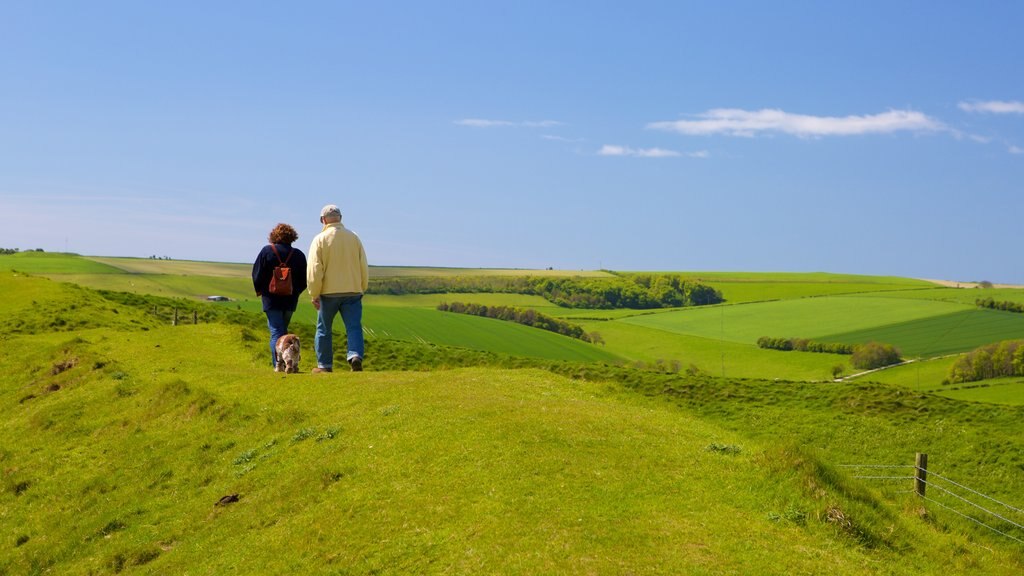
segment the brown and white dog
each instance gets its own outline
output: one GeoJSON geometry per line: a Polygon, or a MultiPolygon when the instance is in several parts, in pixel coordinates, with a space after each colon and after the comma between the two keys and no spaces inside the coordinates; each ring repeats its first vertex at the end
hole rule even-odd
{"type": "Polygon", "coordinates": [[[286,334],[278,338],[275,346],[277,355],[277,363],[275,368],[275,372],[298,373],[298,367],[300,359],[300,339],[294,334],[286,334]]]}

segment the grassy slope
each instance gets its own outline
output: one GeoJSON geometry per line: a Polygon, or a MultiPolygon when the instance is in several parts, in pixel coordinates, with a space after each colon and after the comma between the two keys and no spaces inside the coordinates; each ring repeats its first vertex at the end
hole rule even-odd
{"type": "Polygon", "coordinates": [[[0,392],[0,434],[20,440],[0,450],[4,475],[1,571],[17,574],[55,570],[63,574],[111,573],[130,568],[145,573],[256,571],[264,573],[655,573],[821,573],[848,574],[913,573],[915,561],[936,569],[948,563],[977,574],[1019,569],[1019,557],[990,542],[993,553],[956,535],[944,535],[871,494],[818,468],[812,457],[703,421],[664,402],[647,400],[605,383],[569,380],[543,372],[476,369],[437,373],[374,373],[284,377],[265,371],[256,359],[261,351],[230,326],[202,325],[116,335],[103,331],[20,337],[0,366],[10,376],[0,392]],[[823,520],[832,508],[862,523],[846,527],[823,520]],[[199,340],[211,352],[200,365],[189,360],[199,340]],[[223,495],[238,493],[240,502],[223,507],[213,506],[223,495]],[[740,449],[732,456],[707,450],[713,445],[740,449]],[[54,376],[52,367],[74,359],[75,366],[54,376]]]}
{"type": "MultiPolygon", "coordinates": [[[[796,385],[664,377],[635,371],[565,367],[573,380],[543,372],[476,369],[437,373],[389,372],[284,377],[266,371],[263,340],[239,325],[135,327],[129,322],[119,328],[4,336],[0,391],[0,438],[18,440],[1,445],[0,573],[214,573],[240,569],[270,573],[633,573],[740,574],[779,573],[888,574],[933,573],[1013,574],[1024,568],[1022,551],[935,511],[927,523],[916,518],[918,504],[892,491],[858,483],[831,465],[852,462],[901,462],[915,450],[929,451],[938,467],[1011,502],[1022,494],[1020,409],[971,405],[874,386],[796,385]],[[240,493],[239,503],[215,508],[222,495],[240,493]]],[[[39,291],[59,301],[79,300],[83,292],[37,279],[3,276],[7,310],[26,309],[39,291]]],[[[103,300],[84,300],[75,313],[92,318],[111,318],[103,300]]],[[[123,306],[118,318],[147,315],[123,306]]]]}

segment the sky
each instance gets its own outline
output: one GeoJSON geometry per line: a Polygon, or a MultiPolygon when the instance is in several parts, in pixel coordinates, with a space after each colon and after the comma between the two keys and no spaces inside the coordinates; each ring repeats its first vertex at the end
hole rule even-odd
{"type": "Polygon", "coordinates": [[[329,202],[341,207],[344,224],[362,237],[371,265],[692,271],[814,271],[1024,284],[1021,219],[1024,214],[1024,3],[1008,1],[813,2],[651,1],[216,2],[1,1],[0,6],[0,247],[90,254],[251,263],[278,221],[295,226],[303,249],[320,230],[319,210],[329,202]]]}

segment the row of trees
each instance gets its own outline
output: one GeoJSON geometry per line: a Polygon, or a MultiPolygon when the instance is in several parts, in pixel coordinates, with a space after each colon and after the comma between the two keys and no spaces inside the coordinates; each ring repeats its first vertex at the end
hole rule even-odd
{"type": "MultiPolygon", "coordinates": [[[[866,370],[879,368],[901,362],[901,350],[889,344],[872,342],[854,345],[837,343],[816,342],[808,339],[791,338],[762,337],[757,340],[757,344],[760,348],[787,351],[800,351],[851,355],[850,363],[856,368],[866,370]]],[[[833,370],[834,376],[843,370],[841,366],[833,370]]]]}
{"type": "Polygon", "coordinates": [[[802,351],[818,353],[826,353],[850,355],[854,353],[855,346],[851,344],[817,342],[812,340],[799,338],[788,338],[766,337],[767,336],[758,338],[757,344],[760,348],[787,351],[802,351]]]}
{"type": "Polygon", "coordinates": [[[1009,340],[983,346],[959,357],[950,368],[948,381],[952,383],[970,382],[1000,377],[1024,376],[1024,340],[1009,340]]]}
{"type": "Polygon", "coordinates": [[[611,309],[619,308],[644,309],[706,305],[724,302],[721,292],[709,286],[671,274],[624,274],[611,278],[559,278],[520,276],[512,277],[488,276],[446,277],[402,277],[371,279],[369,293],[394,295],[436,293],[515,293],[541,296],[557,305],[570,308],[611,309]]]}
{"type": "MultiPolygon", "coordinates": [[[[0,248],[0,255],[11,255],[19,253],[21,249],[15,248],[0,248]]],[[[36,249],[34,250],[29,250],[29,252],[44,252],[44,249],[36,249]]]]}
{"type": "Polygon", "coordinates": [[[603,338],[596,332],[587,333],[582,327],[538,312],[534,310],[505,306],[490,306],[473,303],[452,302],[439,304],[437,309],[441,311],[458,313],[479,316],[514,322],[525,325],[546,330],[596,344],[604,344],[603,338]]]}
{"type": "Polygon", "coordinates": [[[979,299],[975,300],[978,307],[1006,311],[1020,313],[1024,313],[1024,303],[1021,303],[1009,301],[996,301],[990,297],[989,298],[979,299]]]}

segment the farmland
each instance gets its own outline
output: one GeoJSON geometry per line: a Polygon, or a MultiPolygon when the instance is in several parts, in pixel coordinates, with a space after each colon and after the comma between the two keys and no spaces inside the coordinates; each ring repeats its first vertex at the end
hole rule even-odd
{"type": "MultiPolygon", "coordinates": [[[[878,340],[900,347],[905,357],[926,359],[964,352],[981,345],[1004,339],[1024,337],[1024,315],[975,308],[973,301],[983,295],[999,300],[1024,301],[1024,290],[1005,288],[985,290],[942,287],[927,281],[886,276],[810,273],[683,272],[683,277],[718,288],[726,301],[723,305],[651,310],[602,310],[563,308],[533,294],[412,294],[400,296],[370,294],[364,299],[365,327],[372,337],[441,345],[532,358],[642,364],[668,370],[691,368],[710,374],[750,378],[767,377],[788,380],[830,380],[837,365],[846,376],[855,373],[846,356],[830,354],[790,353],[758,349],[755,342],[762,336],[815,339],[819,341],[855,344],[878,340]],[[485,318],[460,317],[435,310],[438,303],[457,301],[526,308],[573,322],[601,335],[605,345],[597,346],[485,318]]],[[[93,288],[200,300],[215,293],[233,300],[220,305],[257,313],[262,309],[251,288],[248,264],[239,264],[120,258],[87,258],[25,252],[0,261],[10,267],[93,288]]],[[[450,278],[481,276],[511,277],[518,275],[598,278],[611,276],[609,272],[498,270],[372,266],[371,278],[429,277],[450,278]]],[[[912,388],[938,388],[946,376],[943,369],[917,370],[908,382],[912,388]]],[[[302,299],[294,321],[310,327],[315,321],[315,310],[302,299]]],[[[878,378],[899,378],[886,373],[878,378]]]]}
{"type": "MultiPolygon", "coordinates": [[[[930,453],[937,471],[1010,503],[1024,502],[1024,448],[1019,433],[1024,387],[1019,378],[956,386],[942,385],[952,357],[915,362],[843,382],[831,382],[830,370],[848,356],[761,350],[751,340],[763,335],[855,338],[887,334],[927,353],[943,347],[965,349],[989,336],[1018,335],[1017,315],[973,308],[966,297],[918,286],[920,281],[834,275],[752,274],[740,291],[736,273],[721,283],[724,305],[638,311],[565,309],[527,294],[431,294],[366,297],[367,372],[308,375],[313,309],[303,301],[292,326],[305,339],[305,373],[284,377],[267,369],[265,323],[248,281],[248,266],[21,254],[0,259],[0,279],[4,355],[0,359],[0,435],[18,440],[0,446],[3,475],[0,496],[0,573],[216,573],[231,570],[304,573],[766,573],[872,574],[938,573],[1013,574],[1024,570],[1024,553],[1012,542],[907,493],[907,484],[864,481],[841,466],[855,463],[906,464],[917,451],[930,453]],[[603,335],[603,347],[499,320],[439,312],[437,303],[455,301],[533,309],[569,319],[603,335]],[[169,323],[173,307],[195,312],[201,323],[169,323]],[[206,303],[209,293],[231,294],[231,302],[206,303]],[[771,298],[757,298],[752,286],[771,285],[771,298]]],[[[1011,524],[999,528],[1024,538],[1011,524]]]]}

